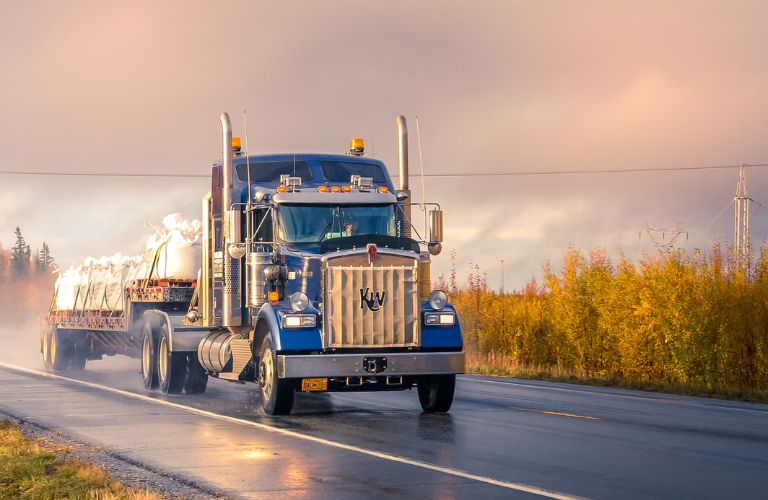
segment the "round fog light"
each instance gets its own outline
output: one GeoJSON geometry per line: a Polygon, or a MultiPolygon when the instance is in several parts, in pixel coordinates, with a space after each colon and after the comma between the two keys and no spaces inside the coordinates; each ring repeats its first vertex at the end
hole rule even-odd
{"type": "Polygon", "coordinates": [[[441,310],[447,305],[448,301],[447,295],[441,290],[436,290],[430,293],[429,300],[429,304],[432,309],[437,310],[441,310]]]}
{"type": "Polygon", "coordinates": [[[301,292],[297,292],[290,295],[289,300],[290,305],[293,311],[299,312],[303,311],[309,307],[309,301],[308,297],[305,293],[301,292]]]}

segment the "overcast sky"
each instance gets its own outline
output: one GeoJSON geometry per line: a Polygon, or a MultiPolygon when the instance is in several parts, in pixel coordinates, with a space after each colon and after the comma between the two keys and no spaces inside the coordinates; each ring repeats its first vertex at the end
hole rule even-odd
{"type": "MultiPolygon", "coordinates": [[[[412,170],[419,171],[415,116],[419,116],[425,173],[473,173],[471,177],[426,179],[426,196],[445,208],[446,238],[444,254],[434,260],[434,278],[447,271],[453,250],[462,276],[472,262],[488,272],[490,284],[498,288],[504,258],[506,289],[518,288],[548,260],[557,263],[567,247],[600,248],[638,258],[653,251],[645,226],[681,226],[690,233],[683,248],[708,247],[714,236],[730,243],[737,170],[706,170],[624,174],[488,177],[481,173],[676,167],[768,162],[768,31],[766,2],[647,1],[629,2],[410,2],[263,2],[19,2],[0,0],[0,170],[76,172],[205,173],[220,154],[219,112],[230,111],[236,134],[243,135],[242,110],[247,110],[251,153],[294,151],[344,152],[350,136],[365,136],[370,150],[397,174],[395,115],[404,113],[410,121],[412,170]]],[[[139,179],[0,176],[0,241],[5,248],[13,244],[13,228],[19,224],[33,249],[47,240],[59,263],[65,267],[85,257],[141,250],[144,222],[157,223],[170,211],[199,218],[199,200],[209,183],[201,179],[139,179]]],[[[752,198],[768,201],[768,168],[753,167],[747,173],[752,198]]],[[[752,207],[753,243],[760,244],[768,231],[768,209],[752,207]]],[[[421,200],[421,184],[413,181],[414,199],[421,200]]]]}

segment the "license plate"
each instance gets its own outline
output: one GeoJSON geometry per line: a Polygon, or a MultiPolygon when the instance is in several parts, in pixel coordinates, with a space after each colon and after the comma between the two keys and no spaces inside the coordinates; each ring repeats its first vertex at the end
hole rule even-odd
{"type": "Polygon", "coordinates": [[[306,378],[302,379],[301,388],[302,391],[327,391],[328,387],[328,378],[306,378]]]}

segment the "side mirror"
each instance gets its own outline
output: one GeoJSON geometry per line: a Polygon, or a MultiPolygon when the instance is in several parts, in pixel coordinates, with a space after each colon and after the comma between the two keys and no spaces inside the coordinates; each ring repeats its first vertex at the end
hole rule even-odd
{"type": "Polygon", "coordinates": [[[439,243],[443,241],[443,214],[442,210],[438,209],[434,209],[429,212],[430,230],[430,237],[429,241],[439,243]]]}
{"type": "Polygon", "coordinates": [[[406,201],[409,197],[409,196],[408,192],[404,191],[398,191],[396,195],[396,198],[398,202],[402,202],[406,201]]]}

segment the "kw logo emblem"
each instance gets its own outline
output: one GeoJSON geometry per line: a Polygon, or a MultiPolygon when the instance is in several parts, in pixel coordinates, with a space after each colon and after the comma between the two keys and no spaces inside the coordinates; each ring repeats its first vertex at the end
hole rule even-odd
{"type": "Polygon", "coordinates": [[[360,306],[363,310],[367,307],[371,311],[378,311],[383,304],[385,300],[386,296],[386,291],[379,292],[377,291],[372,291],[368,288],[362,289],[361,287],[360,292],[361,306],[360,306]]]}

